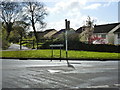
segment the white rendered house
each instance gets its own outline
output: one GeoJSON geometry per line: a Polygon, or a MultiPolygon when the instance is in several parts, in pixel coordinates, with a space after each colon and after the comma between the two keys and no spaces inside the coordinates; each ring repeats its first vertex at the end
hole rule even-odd
{"type": "Polygon", "coordinates": [[[93,36],[99,37],[103,38],[103,39],[106,45],[107,44],[116,44],[114,45],[119,44],[120,44],[120,23],[114,23],[110,24],[98,25],[96,25],[94,27],[93,36]]]}

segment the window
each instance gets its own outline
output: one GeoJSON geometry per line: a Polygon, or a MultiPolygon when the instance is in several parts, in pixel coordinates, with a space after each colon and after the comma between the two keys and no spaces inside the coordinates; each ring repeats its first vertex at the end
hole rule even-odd
{"type": "Polygon", "coordinates": [[[102,38],[106,38],[106,34],[102,34],[101,36],[102,38]]]}
{"type": "Polygon", "coordinates": [[[120,33],[118,33],[118,39],[120,39],[120,33]]]}

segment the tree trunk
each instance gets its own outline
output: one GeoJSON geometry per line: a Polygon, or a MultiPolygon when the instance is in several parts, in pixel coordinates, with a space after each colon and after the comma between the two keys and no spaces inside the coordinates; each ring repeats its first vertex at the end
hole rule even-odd
{"type": "Polygon", "coordinates": [[[6,40],[8,40],[9,36],[10,36],[10,32],[7,32],[6,40]]]}
{"type": "Polygon", "coordinates": [[[34,31],[34,36],[35,34],[36,41],[38,41],[38,38],[35,26],[34,22],[32,22],[32,26],[34,31]]]}
{"type": "Polygon", "coordinates": [[[11,23],[6,23],[6,28],[7,34],[6,39],[7,41],[10,35],[10,33],[12,30],[13,23],[9,22],[11,23]]]}
{"type": "Polygon", "coordinates": [[[33,30],[34,30],[34,34],[37,42],[38,42],[38,37],[35,26],[34,17],[33,11],[31,11],[32,17],[32,21],[31,19],[33,30]]]}

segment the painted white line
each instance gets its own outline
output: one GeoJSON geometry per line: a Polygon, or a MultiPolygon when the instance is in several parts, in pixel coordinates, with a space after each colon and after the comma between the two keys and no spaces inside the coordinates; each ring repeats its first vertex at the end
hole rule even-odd
{"type": "Polygon", "coordinates": [[[51,73],[56,73],[61,72],[61,70],[47,70],[51,73]]]}
{"type": "Polygon", "coordinates": [[[114,86],[120,87],[120,84],[114,84],[114,86]]]}
{"type": "Polygon", "coordinates": [[[110,86],[106,85],[103,85],[99,86],[89,86],[86,88],[108,88],[110,86]]]}

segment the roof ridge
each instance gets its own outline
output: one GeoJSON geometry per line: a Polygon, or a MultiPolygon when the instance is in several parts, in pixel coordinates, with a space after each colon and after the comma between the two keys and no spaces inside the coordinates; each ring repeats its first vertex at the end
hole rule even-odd
{"type": "Polygon", "coordinates": [[[116,23],[110,23],[106,24],[94,25],[97,26],[102,26],[109,25],[113,25],[120,24],[120,22],[116,23]]]}

